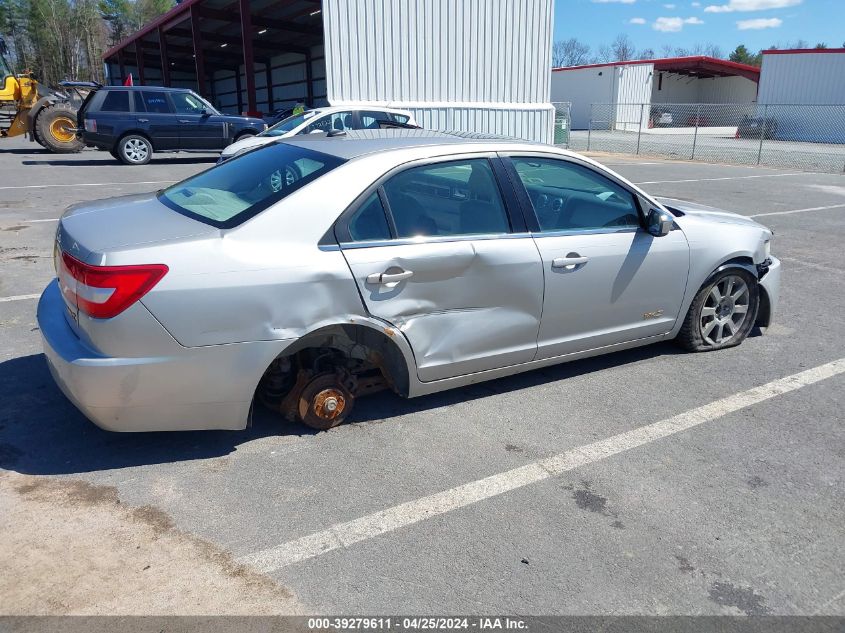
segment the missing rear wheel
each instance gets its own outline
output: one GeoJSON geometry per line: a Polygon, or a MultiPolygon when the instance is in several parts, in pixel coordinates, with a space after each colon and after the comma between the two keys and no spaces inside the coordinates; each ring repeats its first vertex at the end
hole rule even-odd
{"type": "Polygon", "coordinates": [[[354,404],[354,397],[347,387],[342,382],[338,374],[323,374],[315,377],[303,389],[298,401],[298,416],[303,423],[312,428],[319,430],[328,430],[343,423],[351,411],[354,404]]]}

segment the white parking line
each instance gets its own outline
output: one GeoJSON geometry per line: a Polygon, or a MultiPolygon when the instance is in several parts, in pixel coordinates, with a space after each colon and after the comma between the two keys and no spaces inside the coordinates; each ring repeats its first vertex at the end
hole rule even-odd
{"type": "Polygon", "coordinates": [[[798,173],[769,174],[745,176],[723,177],[692,179],[675,180],[655,181],[635,182],[636,185],[664,184],[673,183],[686,183],[712,181],[723,181],[743,179],[748,179],[791,176],[806,175],[803,171],[798,173]]]}
{"type": "Polygon", "coordinates": [[[0,297],[0,302],[9,302],[23,300],[38,299],[41,295],[39,294],[29,294],[25,295],[20,295],[14,296],[0,297]]]}
{"type": "Polygon", "coordinates": [[[831,266],[828,266],[786,256],[778,255],[778,258],[782,261],[793,263],[800,266],[805,266],[819,271],[833,273],[841,276],[845,271],[831,266]]]}
{"type": "Polygon", "coordinates": [[[661,165],[666,164],[661,162],[622,162],[616,163],[602,162],[603,165],[608,166],[617,166],[640,165],[661,165]]]}
{"type": "Polygon", "coordinates": [[[835,209],[845,207],[845,204],[838,204],[836,205],[824,206],[800,209],[755,214],[747,216],[752,218],[779,215],[783,215],[815,211],[835,209]]]}
{"type": "Polygon", "coordinates": [[[264,550],[240,557],[238,561],[264,572],[270,572],[416,523],[547,479],[571,470],[644,445],[717,419],[726,415],[845,372],[845,357],[831,362],[710,403],[664,420],[623,433],[511,470],[382,510],[264,550]]]}
{"type": "Polygon", "coordinates": [[[0,190],[23,189],[36,189],[62,187],[68,188],[81,187],[109,186],[138,185],[165,184],[171,184],[177,181],[152,181],[130,182],[85,183],[61,184],[26,185],[27,186],[1,186],[0,190]]]}
{"type": "Polygon", "coordinates": [[[46,219],[37,219],[23,220],[24,223],[35,223],[54,222],[59,220],[61,218],[50,218],[46,219]]]}

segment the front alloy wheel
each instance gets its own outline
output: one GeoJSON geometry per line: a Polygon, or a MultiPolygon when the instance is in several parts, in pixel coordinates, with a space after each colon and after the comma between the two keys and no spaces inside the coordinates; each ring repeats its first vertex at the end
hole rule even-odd
{"type": "Polygon", "coordinates": [[[729,269],[716,275],[700,289],[690,307],[676,341],[688,351],[709,351],[739,345],[747,336],[755,323],[759,302],[759,287],[755,277],[745,270],[729,269]]]}
{"type": "Polygon", "coordinates": [[[740,332],[748,314],[750,295],[748,286],[744,280],[736,275],[730,275],[722,279],[712,286],[706,297],[700,313],[700,325],[702,339],[711,346],[718,346],[729,341],[740,332]]]}

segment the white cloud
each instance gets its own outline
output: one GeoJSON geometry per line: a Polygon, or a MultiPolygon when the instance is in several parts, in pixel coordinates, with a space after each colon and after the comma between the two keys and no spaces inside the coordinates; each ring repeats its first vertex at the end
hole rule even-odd
{"type": "Polygon", "coordinates": [[[680,32],[683,28],[684,24],[699,25],[705,23],[697,17],[684,18],[676,17],[658,17],[656,21],[652,24],[652,29],[663,32],[680,32]]]}
{"type": "Polygon", "coordinates": [[[641,25],[646,24],[646,20],[644,18],[638,17],[634,17],[629,20],[629,23],[632,24],[641,25]]]}
{"type": "Polygon", "coordinates": [[[692,7],[696,7],[696,8],[701,6],[701,3],[699,2],[692,2],[691,5],[692,7]]]}
{"type": "Polygon", "coordinates": [[[705,12],[716,13],[741,12],[746,12],[786,8],[801,4],[803,0],[729,0],[727,4],[719,5],[709,5],[704,10],[705,12]]]}
{"type": "Polygon", "coordinates": [[[778,18],[759,18],[757,19],[753,19],[737,21],[737,28],[740,30],[755,30],[780,27],[783,21],[778,18]]]}
{"type": "Polygon", "coordinates": [[[602,4],[616,3],[623,4],[632,4],[636,2],[636,0],[591,0],[593,3],[602,4]]]}

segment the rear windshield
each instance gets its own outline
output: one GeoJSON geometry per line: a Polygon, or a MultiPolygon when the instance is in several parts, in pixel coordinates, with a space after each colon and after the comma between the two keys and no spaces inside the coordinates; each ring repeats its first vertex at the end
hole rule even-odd
{"type": "Polygon", "coordinates": [[[159,198],[165,205],[182,214],[205,223],[221,228],[230,228],[240,224],[297,190],[327,173],[346,161],[337,157],[282,143],[276,143],[245,153],[160,192],[159,198]]]}

